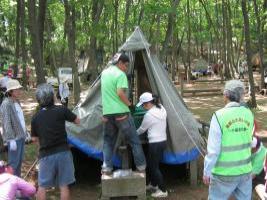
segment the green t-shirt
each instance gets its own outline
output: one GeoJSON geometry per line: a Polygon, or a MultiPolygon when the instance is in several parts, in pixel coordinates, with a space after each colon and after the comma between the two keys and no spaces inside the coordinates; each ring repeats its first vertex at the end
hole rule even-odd
{"type": "Polygon", "coordinates": [[[126,74],[116,66],[112,65],[103,71],[101,75],[101,93],[102,97],[103,115],[114,114],[126,113],[130,111],[127,105],[122,102],[120,98],[117,94],[117,89],[124,89],[128,88],[128,82],[126,74]]]}

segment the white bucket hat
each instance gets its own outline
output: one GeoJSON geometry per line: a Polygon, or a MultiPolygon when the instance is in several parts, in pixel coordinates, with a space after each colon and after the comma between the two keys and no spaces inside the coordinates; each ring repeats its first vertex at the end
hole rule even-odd
{"type": "Polygon", "coordinates": [[[14,79],[10,79],[7,83],[7,88],[6,92],[10,91],[11,90],[19,89],[23,87],[24,86],[20,85],[19,81],[14,79]]]}
{"type": "Polygon", "coordinates": [[[153,100],[154,99],[151,93],[147,92],[143,93],[139,98],[139,101],[136,106],[138,107],[147,102],[149,102],[153,100]]]}

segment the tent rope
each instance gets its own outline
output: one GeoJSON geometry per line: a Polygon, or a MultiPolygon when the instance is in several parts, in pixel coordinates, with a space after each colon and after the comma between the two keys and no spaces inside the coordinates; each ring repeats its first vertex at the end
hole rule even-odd
{"type": "MultiPolygon", "coordinates": [[[[204,147],[203,149],[197,145],[197,144],[194,140],[192,136],[190,134],[183,121],[182,120],[180,115],[176,110],[172,102],[169,97],[169,96],[165,90],[163,90],[165,94],[165,97],[168,98],[169,101],[172,107],[175,112],[175,113],[178,117],[178,118],[180,121],[187,134],[192,142],[198,150],[202,157],[204,158],[204,154],[201,152],[205,152],[204,147]]],[[[140,35],[145,48],[149,58],[149,60],[152,64],[153,62],[151,56],[150,51],[145,43],[145,41],[143,37],[143,35],[138,27],[138,31],[140,35]]],[[[157,70],[155,70],[155,73],[161,85],[164,86],[158,74],[157,70]]]]}

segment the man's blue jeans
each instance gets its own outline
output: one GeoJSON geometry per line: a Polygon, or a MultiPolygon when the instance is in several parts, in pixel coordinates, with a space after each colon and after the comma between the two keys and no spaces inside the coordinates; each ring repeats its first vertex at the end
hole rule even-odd
{"type": "Polygon", "coordinates": [[[141,143],[137,134],[133,118],[129,113],[128,116],[124,118],[123,118],[122,114],[121,116],[105,116],[104,119],[105,119],[104,126],[104,142],[103,146],[104,160],[102,168],[103,171],[112,171],[113,167],[112,159],[114,148],[119,131],[124,135],[127,141],[130,145],[132,149],[135,164],[138,170],[145,170],[146,166],[146,163],[145,158],[141,144],[141,143]]]}
{"type": "Polygon", "coordinates": [[[228,200],[231,195],[233,195],[234,196],[236,200],[251,200],[252,196],[252,179],[251,174],[246,174],[244,175],[227,177],[225,176],[219,176],[213,175],[211,178],[209,189],[209,195],[208,199],[211,200],[228,200]]]}

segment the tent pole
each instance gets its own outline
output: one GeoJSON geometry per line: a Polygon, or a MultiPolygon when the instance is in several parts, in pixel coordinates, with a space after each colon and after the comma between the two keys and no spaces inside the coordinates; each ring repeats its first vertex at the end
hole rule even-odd
{"type": "Polygon", "coordinates": [[[190,167],[189,165],[190,169],[190,184],[193,186],[197,186],[197,182],[198,162],[197,162],[198,160],[196,159],[191,161],[190,162],[190,167]]]}

